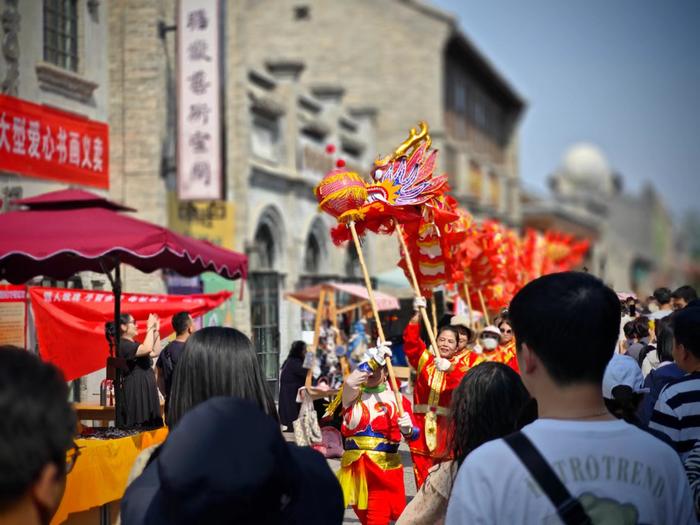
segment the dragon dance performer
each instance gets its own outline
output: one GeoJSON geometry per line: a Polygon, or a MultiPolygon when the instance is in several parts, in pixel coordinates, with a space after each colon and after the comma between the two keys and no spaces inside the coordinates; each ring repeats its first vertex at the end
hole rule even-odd
{"type": "Polygon", "coordinates": [[[483,360],[503,363],[510,367],[519,374],[519,368],[516,357],[515,342],[512,337],[504,343],[501,330],[496,325],[488,325],[482,331],[479,337],[480,344],[483,350],[482,356],[483,360]]]}
{"type": "Polygon", "coordinates": [[[385,525],[398,518],[406,505],[402,466],[398,450],[401,437],[409,441],[417,439],[420,430],[412,422],[410,401],[402,396],[403,413],[400,417],[395,395],[387,386],[386,358],[392,355],[387,345],[367,350],[365,360],[345,380],[342,393],[343,420],[341,428],[345,448],[338,477],[343,490],[346,505],[350,504],[363,525],[385,525]]]}
{"type": "MultiPolygon", "coordinates": [[[[467,347],[468,337],[465,333],[460,337],[458,328],[454,326],[444,326],[439,329],[437,336],[437,344],[440,357],[436,359],[432,352],[427,349],[420,336],[420,317],[417,313],[411,320],[404,331],[404,351],[409,363],[416,371],[416,378],[414,388],[414,412],[416,421],[421,431],[420,438],[412,442],[410,446],[417,488],[421,487],[431,467],[437,463],[451,459],[447,439],[449,409],[453,391],[470,368],[482,360],[481,356],[467,347]]],[[[421,297],[414,300],[415,310],[425,306],[425,299],[421,297]]]]}

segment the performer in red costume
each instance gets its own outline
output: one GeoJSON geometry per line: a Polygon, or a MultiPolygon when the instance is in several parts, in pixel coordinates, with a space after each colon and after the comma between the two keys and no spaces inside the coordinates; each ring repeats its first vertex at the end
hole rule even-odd
{"type": "Polygon", "coordinates": [[[338,477],[343,490],[346,505],[351,505],[363,525],[387,525],[389,521],[398,519],[406,504],[402,465],[398,452],[399,444],[402,436],[409,441],[417,439],[420,430],[413,423],[410,402],[402,396],[403,413],[400,417],[395,395],[387,385],[385,359],[392,354],[386,346],[367,350],[365,360],[345,379],[342,392],[343,422],[341,428],[345,448],[338,477]]]}
{"type": "MultiPolygon", "coordinates": [[[[479,354],[469,350],[467,346],[468,338],[464,334],[461,343],[458,331],[454,326],[443,326],[437,334],[437,344],[440,357],[436,359],[431,351],[427,349],[420,336],[420,317],[417,313],[408,324],[403,334],[405,354],[410,364],[416,371],[416,379],[414,387],[414,412],[416,421],[420,429],[420,437],[410,444],[416,482],[418,489],[422,485],[430,468],[437,463],[451,459],[447,445],[448,417],[452,393],[471,366],[483,360],[479,354]]],[[[414,309],[425,306],[425,299],[417,297],[414,301],[414,309]]]]}
{"type": "Polygon", "coordinates": [[[517,361],[515,347],[515,343],[512,337],[504,345],[501,331],[495,325],[488,325],[482,331],[479,337],[480,344],[483,350],[482,356],[483,360],[503,363],[509,366],[515,371],[519,373],[519,367],[517,361]]]}

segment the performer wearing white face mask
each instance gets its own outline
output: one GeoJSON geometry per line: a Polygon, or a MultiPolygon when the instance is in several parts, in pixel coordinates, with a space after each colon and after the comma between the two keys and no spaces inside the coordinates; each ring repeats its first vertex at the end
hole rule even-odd
{"type": "Polygon", "coordinates": [[[487,325],[482,331],[479,336],[479,345],[482,351],[482,356],[485,360],[504,363],[512,368],[517,372],[519,372],[517,361],[514,349],[514,345],[501,346],[501,340],[502,334],[498,327],[491,325],[487,325]]]}
{"type": "Polygon", "coordinates": [[[484,352],[488,352],[496,350],[498,348],[501,335],[500,330],[496,327],[492,325],[488,325],[481,333],[480,336],[480,342],[484,352]]]}

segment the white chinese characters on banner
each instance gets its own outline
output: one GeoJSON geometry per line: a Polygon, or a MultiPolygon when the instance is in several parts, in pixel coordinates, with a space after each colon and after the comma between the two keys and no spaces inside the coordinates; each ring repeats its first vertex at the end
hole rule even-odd
{"type": "Polygon", "coordinates": [[[58,164],[71,164],[97,172],[103,172],[102,145],[102,138],[82,134],[76,131],[67,132],[64,128],[59,126],[56,139],[54,137],[50,125],[34,120],[28,121],[24,118],[14,117],[10,120],[5,112],[0,112],[0,152],[13,153],[14,155],[48,161],[52,161],[56,152],[58,164]]]}
{"type": "Polygon", "coordinates": [[[183,200],[214,200],[222,198],[222,181],[220,103],[220,71],[219,0],[180,0],[178,10],[178,179],[178,199],[183,200]]]}

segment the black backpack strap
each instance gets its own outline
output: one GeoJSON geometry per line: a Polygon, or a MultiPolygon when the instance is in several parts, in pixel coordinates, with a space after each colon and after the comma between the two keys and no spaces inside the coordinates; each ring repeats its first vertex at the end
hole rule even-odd
{"type": "Polygon", "coordinates": [[[524,465],[554,506],[561,520],[567,525],[588,525],[592,523],[589,517],[578,500],[574,498],[541,454],[528,438],[523,433],[518,431],[504,438],[505,441],[524,465]]]}

